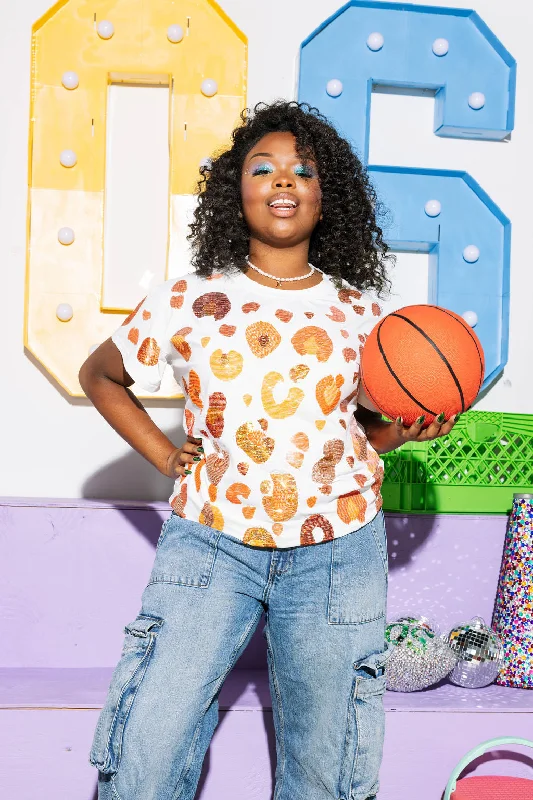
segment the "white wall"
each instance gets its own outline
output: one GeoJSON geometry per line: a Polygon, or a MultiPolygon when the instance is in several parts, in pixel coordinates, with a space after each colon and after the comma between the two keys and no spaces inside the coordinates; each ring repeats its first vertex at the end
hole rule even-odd
{"type": "MultiPolygon", "coordinates": [[[[84,400],[73,400],[61,392],[42,369],[25,354],[22,343],[25,252],[31,24],[52,5],[52,0],[0,0],[0,261],[3,286],[0,319],[0,386],[2,434],[0,440],[0,495],[68,497],[86,496],[137,499],[165,499],[170,484],[130,450],[84,400]]],[[[373,135],[370,162],[468,170],[513,222],[512,256],[510,357],[504,375],[477,407],[490,410],[533,414],[532,344],[533,322],[530,236],[531,232],[532,139],[533,127],[531,105],[533,5],[525,0],[487,0],[424,1],[425,5],[475,8],[518,61],[518,81],[516,127],[510,143],[492,143],[436,138],[432,133],[432,100],[376,95],[373,102],[373,135]]],[[[221,0],[223,8],[249,37],[249,103],[295,97],[296,60],[300,43],[316,26],[341,6],[341,0],[221,0]]],[[[400,256],[397,273],[399,296],[391,300],[395,305],[423,300],[424,287],[427,283],[427,262],[425,256],[400,256]]],[[[179,439],[182,405],[151,401],[149,411],[162,429],[179,439]]]]}

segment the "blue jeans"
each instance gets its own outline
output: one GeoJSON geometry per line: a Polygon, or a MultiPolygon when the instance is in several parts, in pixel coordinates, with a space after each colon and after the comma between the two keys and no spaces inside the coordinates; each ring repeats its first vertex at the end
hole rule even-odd
{"type": "Polygon", "coordinates": [[[252,548],[214,529],[173,515],[163,525],[148,586],[143,590],[141,614],[126,628],[122,654],[112,678],[107,698],[96,728],[89,762],[99,769],[99,800],[193,800],[204,757],[217,724],[219,690],[265,612],[269,675],[276,737],[277,757],[275,800],[371,800],[377,793],[384,732],[383,694],[385,689],[384,668],[388,653],[384,636],[387,583],[387,551],[383,513],[354,533],[321,544],[281,550],[252,548]]]}

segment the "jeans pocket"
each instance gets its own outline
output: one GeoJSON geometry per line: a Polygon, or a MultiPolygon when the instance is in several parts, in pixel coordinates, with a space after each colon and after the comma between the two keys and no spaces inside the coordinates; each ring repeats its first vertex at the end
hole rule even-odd
{"type": "Polygon", "coordinates": [[[350,708],[348,712],[347,731],[340,778],[339,797],[343,800],[366,800],[377,795],[379,787],[379,772],[382,759],[385,728],[385,715],[383,705],[383,696],[386,687],[385,668],[388,652],[374,654],[354,665],[356,672],[352,688],[350,708]]]}
{"type": "Polygon", "coordinates": [[[333,624],[359,624],[374,621],[385,617],[388,579],[386,531],[382,511],[375,519],[356,531],[333,540],[331,551],[330,586],[328,602],[328,623],[333,624]]]}
{"type": "Polygon", "coordinates": [[[218,545],[221,532],[215,529],[172,514],[163,527],[159,542],[156,548],[156,556],[148,584],[167,583],[202,588],[209,587],[217,555],[218,545]]]}
{"type": "Polygon", "coordinates": [[[126,722],[154,651],[156,639],[163,622],[161,618],[140,614],[134,621],[124,628],[125,635],[121,657],[113,673],[105,704],[99,717],[94,736],[89,759],[90,763],[103,774],[112,774],[117,772],[120,763],[123,736],[126,722]]]}

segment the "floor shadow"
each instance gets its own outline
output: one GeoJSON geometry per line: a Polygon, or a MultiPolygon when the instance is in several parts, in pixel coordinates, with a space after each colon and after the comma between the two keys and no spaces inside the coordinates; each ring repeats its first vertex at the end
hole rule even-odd
{"type": "MultiPolygon", "coordinates": [[[[276,752],[275,734],[274,729],[272,715],[271,711],[264,710],[262,713],[266,733],[269,756],[269,760],[271,768],[271,783],[272,787],[271,798],[275,789],[275,774],[277,761],[276,752]]],[[[210,747],[203,762],[202,770],[195,796],[196,800],[201,800],[202,794],[209,774],[210,766],[210,747]]],[[[223,724],[223,718],[222,720],[220,724],[223,724]]],[[[229,712],[221,712],[224,714],[229,712]]],[[[97,800],[97,798],[92,799],[97,800]]]]}
{"type": "Polygon", "coordinates": [[[195,798],[200,799],[209,773],[210,765],[210,747],[205,756],[200,777],[195,795],[195,798]]]}
{"type": "Polygon", "coordinates": [[[392,513],[386,515],[386,522],[388,546],[389,570],[393,571],[409,564],[414,553],[423,546],[432,535],[437,525],[437,517],[433,514],[423,514],[417,515],[392,513]]]}
{"type": "Polygon", "coordinates": [[[133,450],[122,457],[110,462],[94,473],[83,484],[82,493],[83,499],[100,500],[115,508],[134,530],[149,542],[155,550],[163,522],[171,512],[168,500],[172,490],[172,480],[166,478],[133,450]],[[154,505],[143,505],[147,502],[154,505]]]}
{"type": "MultiPolygon", "coordinates": [[[[277,762],[276,741],[272,709],[272,699],[269,686],[266,680],[252,682],[262,708],[263,724],[266,736],[270,763],[272,794],[275,788],[275,775],[277,762]]],[[[250,670],[248,669],[267,671],[267,654],[265,637],[263,633],[266,619],[262,617],[250,642],[238,661],[235,669],[250,670]]]]}
{"type": "MultiPolygon", "coordinates": [[[[87,478],[82,487],[82,498],[87,499],[104,500],[111,503],[115,499],[120,499],[116,506],[119,511],[126,500],[133,504],[145,502],[167,502],[172,490],[173,483],[171,479],[163,475],[139,454],[132,449],[122,456],[107,463],[87,478]]],[[[178,447],[183,444],[185,437],[184,433],[180,426],[175,427],[163,431],[168,438],[178,447]]],[[[143,533],[142,529],[138,532],[143,533]]]]}
{"type": "Polygon", "coordinates": [[[432,693],[437,689],[448,685],[452,685],[450,681],[447,676],[439,681],[429,686],[422,689],[418,689],[415,694],[432,693]]]}
{"type": "MultiPolygon", "coordinates": [[[[234,667],[231,674],[231,680],[228,680],[224,688],[224,707],[233,706],[244,692],[249,685],[253,685],[262,707],[262,718],[266,736],[271,774],[272,794],[274,790],[276,765],[277,764],[276,745],[272,711],[269,707],[271,703],[270,693],[267,684],[263,681],[254,681],[248,670],[244,670],[234,667]]],[[[200,800],[209,774],[210,764],[210,746],[203,763],[202,770],[197,790],[195,796],[196,800],[200,800]]],[[[216,735],[224,724],[225,716],[230,712],[226,708],[220,711],[216,735]]]]}
{"type": "MultiPolygon", "coordinates": [[[[254,682],[254,687],[262,708],[263,725],[266,735],[271,773],[272,795],[275,789],[275,775],[277,763],[276,740],[272,708],[272,699],[268,682],[264,680],[254,682]]],[[[263,616],[248,646],[237,663],[238,667],[243,668],[267,671],[267,653],[266,642],[264,634],[265,619],[263,616]]]]}
{"type": "Polygon", "coordinates": [[[266,733],[269,754],[269,758],[271,769],[271,778],[272,792],[271,797],[273,797],[275,789],[275,776],[277,764],[276,741],[272,712],[263,711],[263,721],[266,733]]]}

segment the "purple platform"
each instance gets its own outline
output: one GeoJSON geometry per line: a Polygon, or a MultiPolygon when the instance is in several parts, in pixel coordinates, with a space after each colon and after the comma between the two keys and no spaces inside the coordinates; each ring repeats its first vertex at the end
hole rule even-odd
{"type": "MultiPolygon", "coordinates": [[[[18,498],[0,500],[0,562],[2,566],[2,650],[0,662],[0,797],[21,800],[95,800],[96,772],[86,761],[98,713],[103,703],[112,669],[120,654],[124,626],[138,614],[141,594],[149,575],[161,521],[170,511],[164,503],[142,504],[18,498]]],[[[410,694],[386,693],[387,729],[379,800],[439,800],[451,770],[464,753],[484,739],[505,735],[533,738],[533,692],[495,686],[469,691],[444,683],[437,688],[410,694]]],[[[478,613],[490,621],[507,519],[499,516],[411,516],[391,514],[388,519],[390,577],[389,618],[399,613],[423,613],[438,622],[443,630],[478,613]]],[[[220,722],[204,767],[199,796],[203,800],[268,800],[271,796],[273,767],[275,758],[270,699],[266,677],[264,644],[259,631],[222,689],[220,722]]],[[[476,774],[512,774],[533,779],[533,757],[525,751],[487,754],[475,764],[476,774]]]]}

